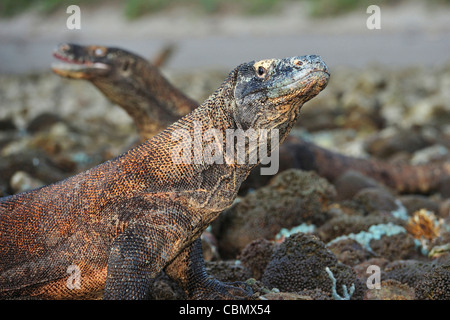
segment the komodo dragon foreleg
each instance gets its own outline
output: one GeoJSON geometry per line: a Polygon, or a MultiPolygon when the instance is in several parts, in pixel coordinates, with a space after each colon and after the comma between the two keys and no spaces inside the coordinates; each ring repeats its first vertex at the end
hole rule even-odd
{"type": "Polygon", "coordinates": [[[186,294],[189,299],[227,299],[248,298],[253,293],[250,287],[243,283],[239,282],[235,282],[227,284],[221,282],[216,279],[209,276],[206,272],[203,256],[201,240],[198,237],[192,244],[181,252],[172,263],[168,265],[165,269],[166,274],[173,279],[184,289],[186,294]]]}
{"type": "Polygon", "coordinates": [[[167,264],[176,257],[179,252],[183,250],[182,246],[189,242],[188,225],[183,225],[182,222],[188,220],[178,213],[150,210],[145,216],[130,222],[125,231],[115,239],[112,245],[108,262],[108,272],[105,287],[104,299],[143,299],[147,298],[152,281],[167,264]]]}
{"type": "Polygon", "coordinates": [[[175,224],[169,217],[179,216],[178,221],[187,221],[186,214],[174,213],[170,215],[165,212],[151,211],[145,217],[130,223],[124,233],[117,237],[112,245],[108,263],[108,274],[105,285],[105,299],[143,299],[147,298],[154,279],[165,266],[165,273],[178,283],[185,291],[188,298],[193,299],[225,299],[248,298],[251,293],[251,289],[247,288],[250,292],[243,290],[237,286],[245,287],[244,283],[225,284],[207,275],[205,268],[200,237],[196,239],[193,243],[182,249],[181,245],[189,242],[188,225],[175,224]],[[126,295],[118,294],[126,291],[126,295]]]}

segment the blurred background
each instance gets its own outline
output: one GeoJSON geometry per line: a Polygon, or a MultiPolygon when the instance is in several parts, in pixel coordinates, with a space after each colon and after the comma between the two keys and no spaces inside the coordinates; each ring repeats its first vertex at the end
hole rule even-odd
{"type": "Polygon", "coordinates": [[[330,65],[364,66],[368,63],[376,62],[395,67],[416,64],[433,65],[442,63],[447,59],[450,45],[449,1],[441,0],[420,1],[320,0],[250,0],[246,1],[230,0],[164,0],[98,1],[15,0],[1,0],[0,5],[0,73],[15,73],[46,70],[51,61],[51,51],[58,42],[77,42],[121,46],[149,57],[166,44],[174,44],[178,48],[166,67],[180,69],[220,67],[231,68],[244,61],[263,58],[315,53],[322,55],[330,65]],[[70,15],[66,11],[67,7],[74,4],[81,8],[81,30],[69,30],[66,26],[66,21],[70,15]],[[370,15],[366,11],[367,7],[374,4],[381,8],[381,30],[369,30],[365,24],[370,15]]]}
{"type": "Polygon", "coordinates": [[[52,181],[104,161],[128,149],[137,139],[136,126],[124,110],[112,104],[89,82],[61,78],[51,72],[52,52],[59,43],[69,42],[120,47],[138,54],[152,61],[170,47],[170,54],[160,69],[170,81],[193,99],[201,102],[217,88],[231,69],[243,62],[260,59],[319,53],[329,66],[332,75],[327,89],[302,109],[303,114],[293,134],[339,152],[360,157],[375,157],[393,161],[420,163],[448,159],[450,146],[450,1],[440,0],[421,1],[317,0],[227,0],[148,0],[114,1],[0,0],[0,174],[3,193],[11,193],[52,181]],[[66,24],[71,14],[66,12],[69,5],[79,5],[81,13],[79,29],[70,30],[66,24]],[[368,7],[374,4],[380,7],[380,29],[368,29],[367,22],[373,13],[367,13],[368,7]],[[14,172],[24,172],[39,180],[35,184],[22,182],[12,187],[14,172]],[[48,171],[37,175],[36,170],[41,169],[45,159],[49,164],[48,171]],[[16,164],[19,157],[23,165],[16,164]]]}

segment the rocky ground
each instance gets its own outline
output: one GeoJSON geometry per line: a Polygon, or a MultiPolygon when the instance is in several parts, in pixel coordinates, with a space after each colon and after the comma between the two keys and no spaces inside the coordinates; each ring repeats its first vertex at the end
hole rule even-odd
{"type": "MultiPolygon", "coordinates": [[[[223,213],[203,237],[205,255],[209,272],[224,281],[245,281],[258,299],[450,299],[450,179],[444,177],[439,191],[426,194],[400,194],[360,174],[348,172],[332,183],[312,172],[291,169],[279,173],[266,185],[261,185],[242,193],[233,207],[223,213]]],[[[324,147],[357,157],[381,159],[393,163],[424,164],[450,162],[450,63],[438,68],[411,67],[393,70],[381,65],[358,69],[334,68],[328,89],[303,107],[302,117],[292,135],[311,140],[324,147]]],[[[88,82],[62,79],[52,73],[0,75],[0,195],[13,194],[56,181],[107,160],[126,150],[137,141],[136,129],[127,114],[118,107],[111,104],[88,82]]],[[[200,102],[217,87],[225,77],[227,70],[214,70],[209,72],[189,73],[165,72],[171,82],[200,102]]],[[[184,298],[178,288],[162,276],[154,285],[154,299],[173,299],[184,298]]]]}

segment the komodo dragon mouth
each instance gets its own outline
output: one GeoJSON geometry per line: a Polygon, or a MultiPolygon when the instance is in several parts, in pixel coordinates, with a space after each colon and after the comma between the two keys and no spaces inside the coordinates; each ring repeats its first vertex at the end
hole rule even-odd
{"type": "MultiPolygon", "coordinates": [[[[60,61],[52,63],[51,69],[57,74],[66,77],[78,79],[82,78],[87,79],[94,76],[94,75],[105,74],[109,72],[111,68],[108,64],[101,62],[85,59],[85,54],[82,52],[76,52],[77,47],[66,45],[60,45],[53,51],[53,56],[60,61]]],[[[91,49],[95,50],[100,50],[104,47],[98,47],[91,49]]]]}

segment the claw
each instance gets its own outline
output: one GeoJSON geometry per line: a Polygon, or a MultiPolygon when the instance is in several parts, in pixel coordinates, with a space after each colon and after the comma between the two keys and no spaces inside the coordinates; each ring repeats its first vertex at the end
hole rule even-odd
{"type": "Polygon", "coordinates": [[[242,282],[223,283],[214,279],[210,279],[213,281],[208,281],[204,286],[197,288],[191,298],[193,299],[210,300],[244,300],[251,299],[253,292],[252,288],[246,284],[242,282]]]}

